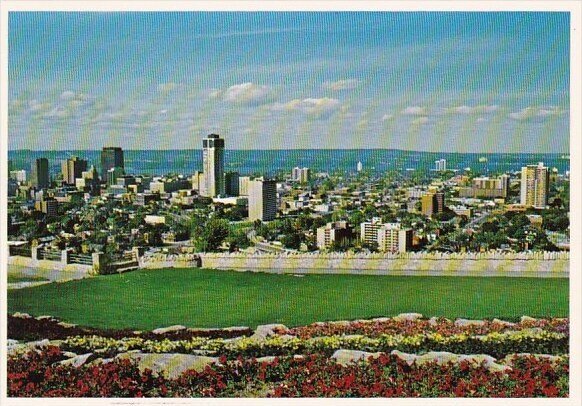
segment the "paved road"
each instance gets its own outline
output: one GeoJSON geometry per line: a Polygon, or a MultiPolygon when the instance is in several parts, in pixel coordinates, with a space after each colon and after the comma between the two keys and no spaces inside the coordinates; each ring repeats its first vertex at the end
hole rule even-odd
{"type": "Polygon", "coordinates": [[[83,270],[66,270],[66,271],[50,269],[27,267],[9,264],[8,265],[8,275],[38,277],[45,278],[47,281],[34,281],[22,282],[8,283],[8,289],[15,289],[40,285],[53,282],[62,282],[70,280],[80,279],[88,277],[87,272],[83,270]]]}

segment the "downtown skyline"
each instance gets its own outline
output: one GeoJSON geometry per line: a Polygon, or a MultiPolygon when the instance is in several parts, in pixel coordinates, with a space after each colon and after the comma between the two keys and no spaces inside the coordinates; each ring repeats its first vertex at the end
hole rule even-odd
{"type": "Polygon", "coordinates": [[[9,149],[56,150],[99,149],[104,145],[115,145],[127,149],[197,149],[201,139],[212,132],[226,136],[236,149],[337,148],[378,148],[449,152],[569,152],[569,13],[420,13],[386,12],[326,13],[242,12],[226,13],[27,13],[11,12],[9,18],[9,149]]]}

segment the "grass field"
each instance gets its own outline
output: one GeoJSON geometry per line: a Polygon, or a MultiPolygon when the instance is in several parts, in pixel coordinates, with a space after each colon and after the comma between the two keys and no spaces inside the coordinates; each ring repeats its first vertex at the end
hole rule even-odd
{"type": "Polygon", "coordinates": [[[49,279],[43,277],[37,276],[17,275],[13,275],[9,274],[7,277],[7,283],[27,282],[31,282],[48,281],[49,279]]]}
{"type": "Polygon", "coordinates": [[[568,317],[568,278],[438,277],[331,275],[311,275],[303,277],[288,275],[194,269],[166,269],[162,270],[142,270],[119,275],[113,275],[8,291],[8,312],[25,312],[35,315],[52,315],[74,324],[104,328],[122,328],[149,329],[177,324],[193,327],[221,327],[243,325],[254,327],[259,324],[280,323],[291,326],[308,324],[317,321],[353,319],[395,315],[404,312],[419,312],[426,316],[516,319],[523,315],[542,317],[568,317]]]}

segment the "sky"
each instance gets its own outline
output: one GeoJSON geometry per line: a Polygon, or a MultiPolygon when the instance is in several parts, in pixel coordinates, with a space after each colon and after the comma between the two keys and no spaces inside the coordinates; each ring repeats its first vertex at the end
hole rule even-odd
{"type": "Polygon", "coordinates": [[[125,149],[200,149],[202,138],[212,132],[223,136],[229,149],[349,148],[388,148],[442,152],[569,152],[569,52],[569,13],[497,12],[466,13],[456,12],[210,12],[9,12],[8,149],[57,150],[100,149],[104,146],[120,146],[125,149]]]}

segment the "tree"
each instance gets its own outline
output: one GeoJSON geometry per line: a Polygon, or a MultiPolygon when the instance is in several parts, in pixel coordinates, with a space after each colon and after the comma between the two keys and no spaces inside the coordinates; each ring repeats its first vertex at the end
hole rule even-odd
{"type": "Polygon", "coordinates": [[[195,243],[196,248],[200,251],[206,252],[209,251],[217,251],[229,234],[229,224],[227,220],[215,218],[210,218],[206,223],[200,234],[198,236],[195,243]]]}
{"type": "Polygon", "coordinates": [[[301,245],[301,243],[303,239],[303,234],[298,232],[291,232],[293,233],[285,234],[283,237],[281,242],[286,248],[293,249],[299,249],[301,245]]]}

